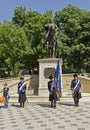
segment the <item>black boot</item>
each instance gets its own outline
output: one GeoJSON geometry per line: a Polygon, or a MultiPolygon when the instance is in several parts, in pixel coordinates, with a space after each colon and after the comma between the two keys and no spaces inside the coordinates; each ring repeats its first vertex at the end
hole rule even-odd
{"type": "Polygon", "coordinates": [[[20,103],[20,109],[22,107],[22,103],[20,103]]]}
{"type": "Polygon", "coordinates": [[[24,102],[22,106],[24,109],[24,102]]]}
{"type": "Polygon", "coordinates": [[[56,104],[54,104],[54,108],[56,108],[56,104]]]}
{"type": "Polygon", "coordinates": [[[51,107],[53,107],[53,101],[51,101],[51,107]]]}

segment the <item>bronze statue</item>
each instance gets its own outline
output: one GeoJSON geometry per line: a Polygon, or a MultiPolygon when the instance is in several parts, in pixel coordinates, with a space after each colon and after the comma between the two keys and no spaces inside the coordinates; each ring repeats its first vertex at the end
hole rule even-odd
{"type": "Polygon", "coordinates": [[[58,28],[56,24],[51,21],[53,20],[50,20],[50,23],[45,25],[44,24],[45,34],[45,44],[47,48],[47,52],[49,57],[51,57],[55,58],[56,56],[56,51],[58,43],[57,42],[56,32],[58,29],[58,28]]]}

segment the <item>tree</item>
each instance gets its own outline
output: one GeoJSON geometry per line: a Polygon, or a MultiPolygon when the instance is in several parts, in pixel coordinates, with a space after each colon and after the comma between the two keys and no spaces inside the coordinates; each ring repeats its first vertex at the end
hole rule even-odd
{"type": "Polygon", "coordinates": [[[90,12],[85,11],[78,8],[74,6],[70,5],[67,6],[67,7],[60,11],[57,11],[55,15],[55,20],[60,29],[60,35],[59,33],[60,40],[63,45],[63,46],[62,50],[61,55],[63,59],[64,65],[67,64],[66,66],[63,66],[63,70],[66,71],[67,65],[69,70],[70,71],[81,71],[81,70],[86,68],[86,57],[88,57],[89,59],[87,52],[86,54],[87,47],[89,50],[90,46],[90,17],[86,17],[90,15],[90,12]],[[66,54],[63,53],[63,51],[65,47],[68,48],[68,52],[66,49],[66,54]],[[67,57],[66,55],[67,53],[67,57]]]}
{"type": "Polygon", "coordinates": [[[12,22],[16,25],[18,26],[16,27],[23,27],[26,21],[27,15],[26,8],[21,6],[20,7],[16,7],[14,11],[14,16],[12,18],[12,22]]]}
{"type": "Polygon", "coordinates": [[[46,51],[44,45],[44,30],[43,25],[49,22],[49,21],[52,16],[52,15],[51,11],[46,11],[46,13],[42,14],[41,14],[36,11],[32,11],[30,8],[30,11],[26,12],[25,13],[25,9],[21,7],[19,7],[15,9],[14,17],[13,18],[13,22],[16,26],[16,27],[20,28],[21,26],[22,25],[23,25],[23,28],[26,34],[29,45],[31,49],[29,50],[33,53],[29,53],[28,52],[27,57],[29,57],[29,59],[24,58],[26,59],[25,64],[26,62],[26,66],[34,68],[34,67],[38,66],[38,62],[37,59],[47,57],[46,51]],[[24,21],[23,24],[22,23],[22,21],[24,21]],[[25,16],[25,20],[24,18],[25,16]]]}
{"type": "Polygon", "coordinates": [[[13,75],[15,75],[16,74],[15,69],[16,71],[17,64],[21,62],[23,58],[23,56],[27,54],[29,50],[29,47],[25,32],[24,32],[23,28],[20,28],[18,29],[11,23],[6,22],[4,23],[0,26],[0,42],[1,46],[0,47],[1,53],[1,57],[3,57],[4,61],[7,64],[5,65],[12,69],[13,75]]]}
{"type": "Polygon", "coordinates": [[[31,11],[33,10],[26,11],[25,7],[17,7],[14,11],[14,15],[12,19],[12,22],[5,22],[2,24],[0,24],[0,60],[1,62],[0,67],[4,66],[8,68],[12,68],[12,69],[15,75],[15,70],[17,71],[18,70],[22,67],[26,67],[30,68],[38,67],[38,63],[37,59],[44,58],[48,57],[47,56],[46,47],[45,49],[44,40],[45,40],[44,31],[43,25],[44,25],[50,22],[50,19],[54,19],[52,20],[57,24],[58,28],[59,28],[57,33],[58,39],[58,54],[63,61],[63,71],[64,73],[69,72],[77,72],[85,71],[90,72],[90,21],[90,12],[83,10],[71,5],[68,5],[68,6],[60,11],[56,11],[54,18],[51,11],[47,11],[43,14],[41,14],[36,11],[31,11]]]}

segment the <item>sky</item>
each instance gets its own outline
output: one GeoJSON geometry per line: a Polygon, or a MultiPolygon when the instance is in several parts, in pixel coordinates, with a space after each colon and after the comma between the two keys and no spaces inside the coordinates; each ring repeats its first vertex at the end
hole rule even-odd
{"type": "Polygon", "coordinates": [[[59,11],[68,6],[68,4],[71,4],[81,9],[83,9],[89,11],[90,11],[90,0],[0,0],[0,23],[3,23],[4,20],[11,21],[11,20],[14,15],[14,9],[17,7],[21,6],[25,7],[28,12],[31,8],[32,11],[38,11],[40,13],[45,13],[47,9],[48,10],[53,12],[53,14],[57,11],[59,11]]]}

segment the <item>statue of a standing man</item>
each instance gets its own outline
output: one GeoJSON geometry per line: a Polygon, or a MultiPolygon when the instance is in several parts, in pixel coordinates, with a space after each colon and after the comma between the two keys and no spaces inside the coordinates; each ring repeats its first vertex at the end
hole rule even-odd
{"type": "Polygon", "coordinates": [[[52,58],[56,57],[56,53],[57,43],[56,30],[57,32],[58,28],[56,24],[52,22],[52,21],[51,19],[49,24],[44,25],[45,33],[45,43],[47,46],[47,52],[49,57],[54,57],[52,58]]]}

